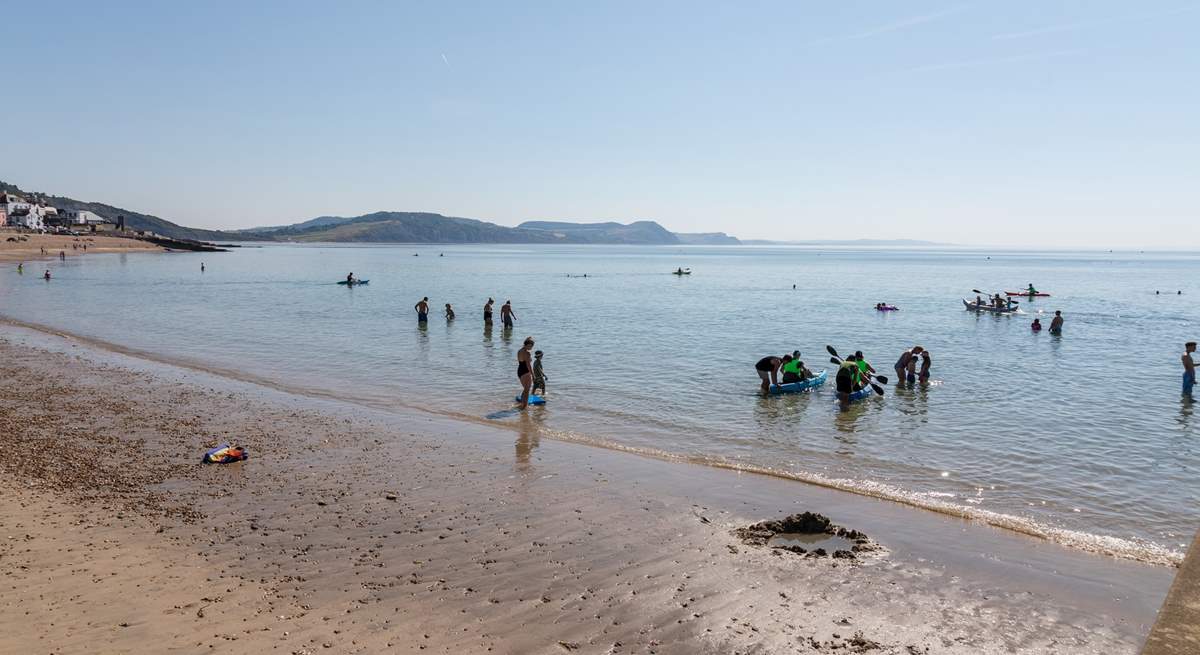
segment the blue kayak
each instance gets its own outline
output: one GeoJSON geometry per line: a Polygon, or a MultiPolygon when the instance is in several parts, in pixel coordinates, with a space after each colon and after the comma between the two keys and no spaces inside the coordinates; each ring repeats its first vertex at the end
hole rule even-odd
{"type": "MultiPolygon", "coordinates": [[[[855,402],[866,398],[872,395],[873,390],[869,385],[861,389],[850,394],[849,399],[850,402],[855,402]]],[[[837,400],[836,396],[834,400],[837,400]]]]}
{"type": "Polygon", "coordinates": [[[827,381],[827,371],[823,369],[820,373],[806,380],[799,382],[775,385],[770,385],[770,393],[774,394],[795,393],[813,389],[822,385],[827,381]]]}

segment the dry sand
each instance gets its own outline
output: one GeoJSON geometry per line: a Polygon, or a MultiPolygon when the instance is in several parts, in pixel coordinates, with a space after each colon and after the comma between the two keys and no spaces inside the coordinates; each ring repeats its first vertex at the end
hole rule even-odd
{"type": "Polygon", "coordinates": [[[60,252],[64,252],[68,258],[90,253],[148,251],[165,251],[165,249],[150,243],[136,239],[88,234],[76,237],[67,235],[22,234],[12,230],[0,229],[0,262],[28,262],[57,259],[60,252]],[[18,241],[8,241],[11,237],[18,241]],[[81,248],[86,244],[86,251],[81,248]]]}
{"type": "Polygon", "coordinates": [[[392,414],[287,394],[194,371],[165,367],[0,323],[0,624],[0,653],[376,653],[380,652],[503,653],[1135,653],[1172,578],[1170,570],[1067,552],[1054,545],[887,503],[780,480],[661,461],[539,438],[535,414],[516,419],[512,430],[417,414],[392,414]],[[829,514],[840,524],[865,531],[886,549],[856,561],[810,558],[739,542],[734,529],[809,509],[829,514]],[[198,464],[204,448],[228,439],[248,446],[251,460],[224,466],[198,464]]]}

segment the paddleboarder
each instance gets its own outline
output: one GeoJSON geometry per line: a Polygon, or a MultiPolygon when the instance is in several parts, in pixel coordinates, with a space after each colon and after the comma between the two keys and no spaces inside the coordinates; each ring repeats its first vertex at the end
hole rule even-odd
{"type": "Polygon", "coordinates": [[[1184,369],[1182,391],[1183,395],[1191,397],[1196,378],[1195,371],[1195,364],[1192,355],[1196,349],[1196,341],[1185,343],[1185,352],[1181,358],[1184,369]]]}

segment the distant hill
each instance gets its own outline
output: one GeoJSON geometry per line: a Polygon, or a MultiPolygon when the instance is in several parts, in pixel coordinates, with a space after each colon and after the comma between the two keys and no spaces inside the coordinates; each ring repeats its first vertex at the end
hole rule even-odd
{"type": "Polygon", "coordinates": [[[815,240],[793,241],[755,240],[742,240],[741,243],[748,245],[806,245],[829,246],[950,246],[956,244],[943,243],[930,241],[907,239],[896,239],[892,240],[880,239],[858,239],[856,240],[815,240]]]}
{"type": "Polygon", "coordinates": [[[506,227],[473,219],[444,216],[436,213],[414,212],[378,212],[356,217],[323,217],[291,226],[271,229],[260,233],[274,240],[316,242],[445,243],[561,243],[565,240],[547,232],[506,227]]]}
{"type": "Polygon", "coordinates": [[[153,232],[170,238],[201,241],[220,241],[257,239],[262,237],[229,232],[187,228],[158,217],[101,203],[81,201],[65,197],[21,190],[17,186],[0,181],[0,191],[12,192],[27,198],[36,198],[61,210],[80,211],[89,211],[116,223],[118,216],[124,216],[128,229],[153,232]]]}
{"type": "Polygon", "coordinates": [[[589,223],[578,223],[555,221],[527,221],[520,224],[517,229],[546,232],[557,236],[560,240],[571,243],[593,243],[643,245],[673,245],[682,243],[678,236],[653,221],[637,221],[627,225],[615,222],[589,223]]]}
{"type": "Polygon", "coordinates": [[[736,237],[730,236],[723,232],[717,232],[715,233],[674,233],[680,242],[689,245],[739,245],[743,242],[736,237]]]}

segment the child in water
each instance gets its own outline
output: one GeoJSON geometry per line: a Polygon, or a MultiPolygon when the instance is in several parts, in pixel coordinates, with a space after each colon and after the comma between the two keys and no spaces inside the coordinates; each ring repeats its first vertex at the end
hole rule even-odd
{"type": "Polygon", "coordinates": [[[1031,330],[1035,332],[1040,331],[1042,328],[1039,318],[1035,318],[1031,326],[1031,330]]]}
{"type": "Polygon", "coordinates": [[[543,352],[537,349],[534,354],[533,374],[534,378],[531,393],[536,394],[540,391],[543,395],[545,392],[547,376],[544,373],[542,362],[543,352]]]}

